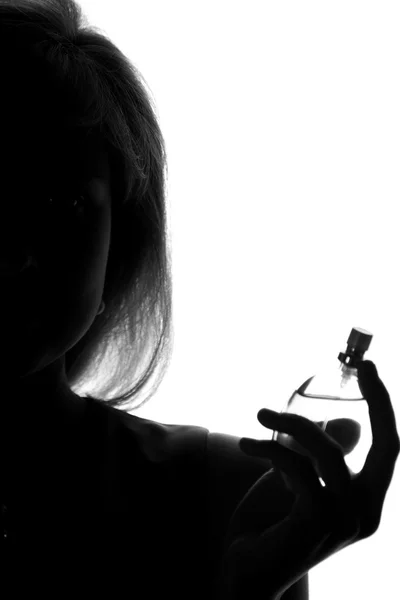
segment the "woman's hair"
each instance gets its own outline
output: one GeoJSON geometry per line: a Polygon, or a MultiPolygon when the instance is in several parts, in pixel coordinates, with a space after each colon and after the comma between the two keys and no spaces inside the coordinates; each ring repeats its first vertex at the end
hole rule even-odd
{"type": "MultiPolygon", "coordinates": [[[[170,364],[173,344],[172,311],[172,280],[166,204],[166,179],[168,173],[165,144],[157,119],[155,106],[145,88],[146,82],[139,72],[116,46],[96,28],[89,26],[75,0],[0,0],[0,51],[4,54],[0,64],[4,84],[5,72],[23,79],[27,99],[39,97],[38,108],[45,118],[56,114],[66,129],[95,148],[104,143],[110,166],[112,201],[112,223],[110,247],[103,296],[106,306],[104,313],[98,316],[86,334],[66,355],[66,372],[71,389],[76,393],[84,392],[125,411],[138,409],[154,395],[163,379],[170,364]],[[158,366],[161,370],[147,397],[138,404],[138,395],[154,375],[158,366]],[[87,384],[94,381],[96,386],[88,393],[87,384]]],[[[2,96],[8,88],[3,85],[2,96]]]]}

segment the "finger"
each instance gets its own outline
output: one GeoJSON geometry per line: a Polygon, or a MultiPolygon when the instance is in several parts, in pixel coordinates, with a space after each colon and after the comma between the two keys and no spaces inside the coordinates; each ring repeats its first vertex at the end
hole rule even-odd
{"type": "Polygon", "coordinates": [[[393,476],[395,466],[399,453],[399,437],[396,426],[395,416],[388,392],[378,375],[375,365],[370,361],[365,361],[358,366],[358,375],[361,392],[368,404],[372,431],[373,441],[362,471],[359,476],[359,483],[368,491],[372,510],[374,515],[379,518],[386,494],[393,476]]]}
{"type": "MultiPolygon", "coordinates": [[[[258,441],[247,438],[243,438],[239,441],[239,445],[246,453],[266,456],[270,459],[275,468],[281,469],[285,474],[285,479],[289,482],[290,488],[295,497],[289,515],[280,523],[284,525],[290,517],[290,523],[293,523],[298,536],[305,535],[312,546],[317,540],[326,540],[326,534],[331,537],[334,532],[336,541],[332,539],[330,543],[334,545],[338,540],[343,546],[358,533],[358,522],[353,513],[346,504],[344,509],[342,498],[338,498],[319,483],[319,479],[310,459],[287,448],[274,441],[258,441]]],[[[260,502],[265,511],[265,496],[256,493],[258,482],[250,491],[248,500],[253,500],[253,509],[257,506],[260,511],[260,502]]]]}
{"type": "Polygon", "coordinates": [[[333,419],[326,424],[325,432],[332,438],[339,443],[345,456],[351,453],[358,443],[361,436],[361,426],[357,421],[347,418],[341,418],[339,419],[333,419]]]}
{"type": "Polygon", "coordinates": [[[275,468],[281,469],[289,475],[292,490],[295,495],[303,494],[307,497],[313,494],[318,497],[322,490],[324,489],[319,482],[318,476],[309,458],[301,455],[289,449],[275,441],[260,441],[242,437],[239,441],[239,447],[247,454],[266,457],[270,459],[275,468]]]}
{"type": "Polygon", "coordinates": [[[300,455],[274,442],[262,442],[265,455],[268,447],[268,454],[274,464],[284,470],[291,482],[291,486],[296,495],[292,510],[286,518],[264,531],[253,545],[251,556],[253,565],[258,573],[263,564],[273,568],[274,576],[279,576],[281,572],[285,574],[285,582],[293,575],[293,583],[312,568],[342,547],[346,547],[356,536],[359,530],[357,521],[353,519],[336,499],[334,495],[320,486],[317,475],[309,458],[300,455]]]}
{"type": "Polygon", "coordinates": [[[372,435],[376,453],[386,454],[395,451],[399,449],[399,435],[397,430],[395,417],[389,394],[386,388],[378,375],[376,367],[372,361],[364,361],[359,363],[358,368],[358,378],[361,391],[368,404],[371,423],[372,435]]]}
{"type": "MultiPolygon", "coordinates": [[[[357,445],[361,436],[361,427],[358,422],[347,418],[340,418],[336,419],[333,419],[327,422],[324,432],[340,444],[344,455],[350,454],[357,445]]],[[[322,430],[324,426],[325,421],[314,421],[322,430]]]]}
{"type": "Polygon", "coordinates": [[[349,484],[351,480],[350,473],[343,457],[343,451],[339,443],[324,432],[318,425],[306,418],[295,414],[285,413],[277,413],[262,408],[257,415],[258,420],[265,426],[290,435],[310,453],[312,461],[316,463],[320,475],[330,490],[337,494],[342,494],[349,484]]]}

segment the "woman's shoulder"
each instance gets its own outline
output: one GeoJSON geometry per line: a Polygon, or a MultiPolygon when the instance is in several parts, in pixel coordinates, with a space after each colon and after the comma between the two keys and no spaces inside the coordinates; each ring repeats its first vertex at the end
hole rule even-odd
{"type": "Polygon", "coordinates": [[[241,451],[239,445],[240,437],[225,433],[211,432],[207,427],[198,425],[166,423],[141,417],[114,407],[105,401],[89,398],[89,428],[102,435],[109,445],[116,442],[124,445],[129,455],[135,449],[151,462],[163,462],[182,457],[200,461],[207,472],[208,483],[217,490],[221,487],[233,494],[234,498],[240,498],[259,477],[271,467],[270,459],[248,456],[241,451]]]}
{"type": "Polygon", "coordinates": [[[239,496],[246,490],[267,470],[271,467],[270,459],[248,456],[240,450],[239,443],[240,437],[224,433],[211,432],[207,427],[193,424],[172,424],[144,418],[134,414],[114,407],[105,401],[90,398],[89,421],[89,427],[104,434],[109,443],[117,441],[124,442],[132,447],[137,449],[149,460],[153,462],[162,462],[182,456],[202,461],[210,482],[214,482],[216,486],[229,486],[232,490],[236,488],[239,496]]]}
{"type": "Polygon", "coordinates": [[[207,438],[209,430],[202,426],[186,424],[169,424],[158,421],[147,419],[114,407],[104,401],[90,398],[91,403],[89,420],[91,426],[103,431],[109,443],[117,442],[125,445],[129,455],[129,444],[132,451],[135,449],[151,462],[165,462],[182,457],[201,460],[205,458],[207,447],[207,438]]]}

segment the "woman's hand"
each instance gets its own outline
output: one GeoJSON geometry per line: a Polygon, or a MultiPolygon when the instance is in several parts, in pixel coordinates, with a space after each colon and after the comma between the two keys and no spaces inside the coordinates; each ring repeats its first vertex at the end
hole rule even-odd
{"type": "Polygon", "coordinates": [[[268,504],[268,489],[271,483],[270,470],[255,483],[237,507],[231,519],[225,541],[221,573],[221,598],[233,599],[252,598],[278,598],[313,567],[338,551],[375,533],[379,526],[384,500],[392,478],[400,447],[394,414],[389,395],[372,362],[364,361],[358,369],[360,388],[368,404],[373,438],[373,442],[362,471],[358,475],[351,474],[344,460],[344,453],[340,444],[312,421],[294,414],[259,410],[258,419],[267,428],[290,434],[309,452],[309,456],[304,456],[273,441],[240,441],[240,447],[245,453],[269,458],[290,480],[293,497],[291,510],[276,521],[271,517],[268,504]],[[312,461],[314,460],[326,486],[321,485],[312,461]]]}

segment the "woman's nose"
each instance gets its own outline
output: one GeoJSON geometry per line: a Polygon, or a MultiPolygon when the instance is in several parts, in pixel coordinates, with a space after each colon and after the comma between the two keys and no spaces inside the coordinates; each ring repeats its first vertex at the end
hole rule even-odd
{"type": "Polygon", "coordinates": [[[0,271],[1,275],[6,276],[8,275],[11,276],[17,275],[21,273],[31,266],[37,266],[36,261],[33,256],[29,254],[21,255],[11,259],[6,258],[0,255],[0,271]]]}

